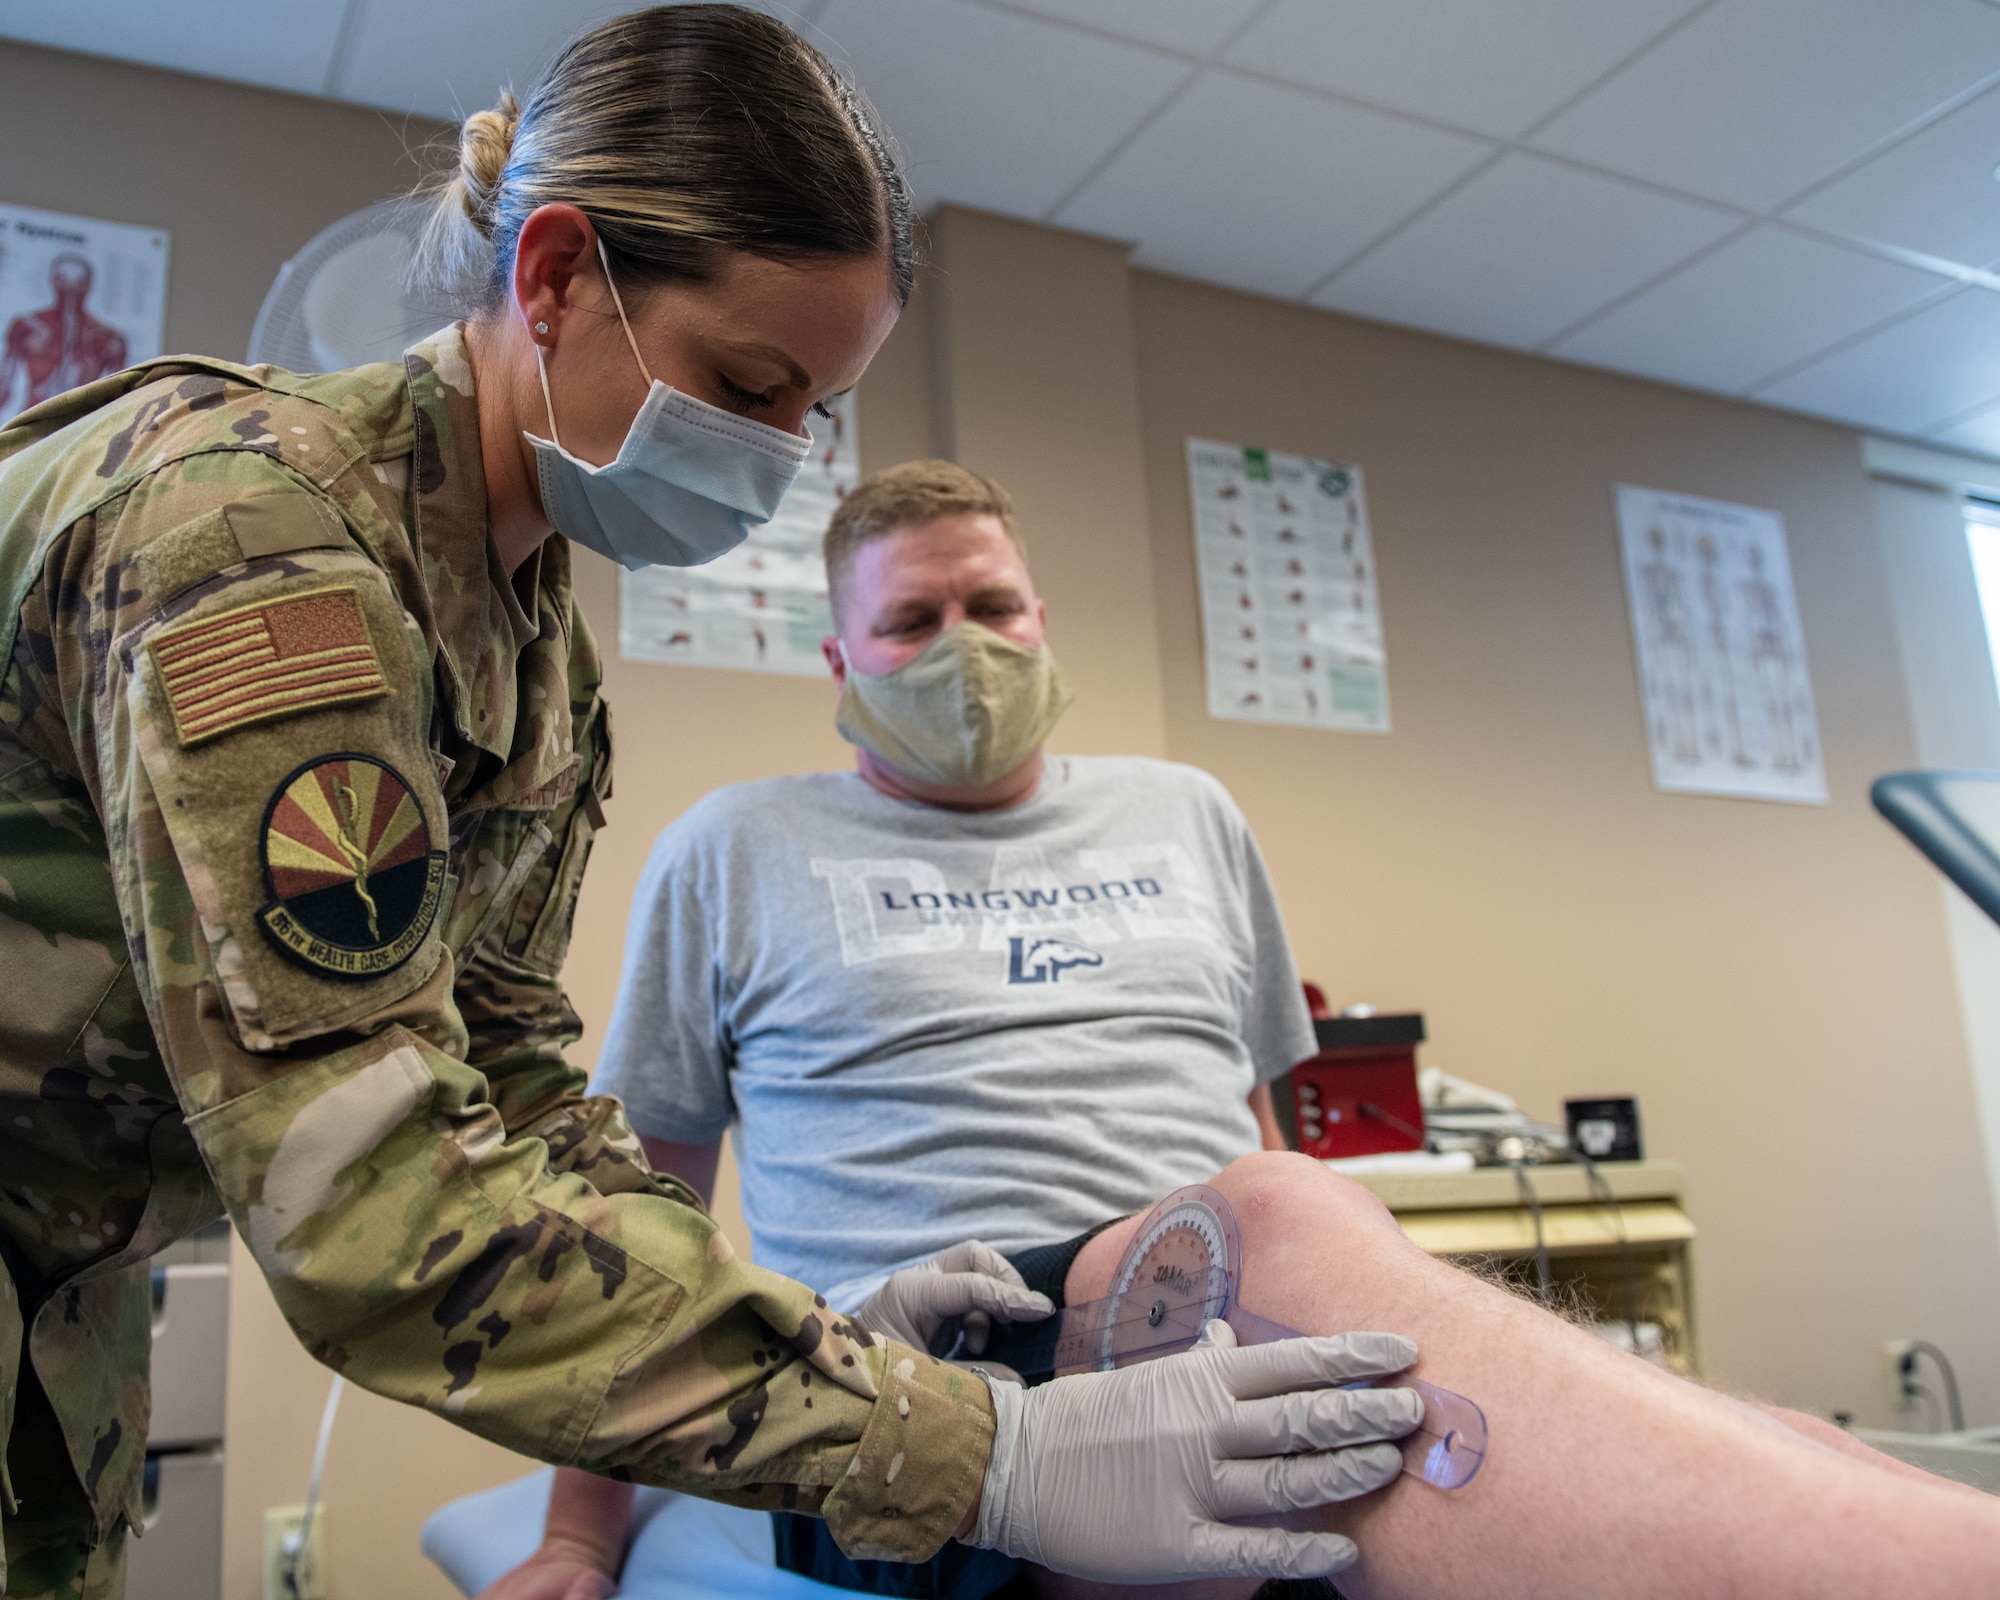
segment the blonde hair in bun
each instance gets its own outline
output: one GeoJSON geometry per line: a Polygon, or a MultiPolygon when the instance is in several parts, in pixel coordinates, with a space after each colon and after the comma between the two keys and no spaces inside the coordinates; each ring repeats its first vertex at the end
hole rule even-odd
{"type": "Polygon", "coordinates": [[[520,119],[520,110],[511,90],[503,90],[497,106],[467,116],[460,129],[458,173],[449,181],[464,214],[485,234],[490,229],[492,202],[499,189],[520,119]]]}
{"type": "Polygon", "coordinates": [[[426,190],[431,209],[414,277],[477,310],[489,311],[505,301],[521,226],[539,206],[562,202],[580,207],[597,230],[620,282],[638,288],[670,281],[708,281],[731,249],[782,259],[881,255],[896,294],[906,300],[915,268],[911,196],[891,141],[858,89],[797,34],[763,13],[733,4],[661,5],[612,19],[570,43],[523,106],[509,93],[461,124],[456,165],[426,190]]]}
{"type": "Polygon", "coordinates": [[[456,166],[425,192],[431,203],[412,274],[416,286],[464,298],[493,270],[493,205],[501,189],[521,115],[512,90],[503,90],[495,107],[473,113],[460,124],[456,166]]]}

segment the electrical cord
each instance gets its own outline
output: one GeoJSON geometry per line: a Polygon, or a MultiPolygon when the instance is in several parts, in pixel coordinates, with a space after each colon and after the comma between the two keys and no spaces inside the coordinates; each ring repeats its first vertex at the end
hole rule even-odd
{"type": "Polygon", "coordinates": [[[1527,1175],[1525,1157],[1531,1143],[1545,1153],[1574,1162],[1584,1169],[1587,1185],[1598,1205],[1611,1213],[1621,1257],[1623,1308],[1634,1354],[1641,1354],[1639,1330],[1637,1272],[1621,1204],[1594,1159],[1584,1152],[1571,1147],[1561,1130],[1536,1124],[1512,1140],[1502,1140],[1494,1147],[1495,1155],[1514,1171],[1518,1189],[1532,1216],[1535,1230],[1537,1279],[1543,1305],[1553,1304],[1552,1278],[1539,1195],[1527,1175]],[[1511,1143],[1520,1154],[1508,1153],[1507,1146],[1511,1143]]]}
{"type": "Polygon", "coordinates": [[[1419,1148],[1429,1149],[1429,1141],[1425,1132],[1370,1101],[1360,1101],[1357,1108],[1361,1115],[1379,1121],[1401,1133],[1418,1141],[1419,1148]]]}
{"type": "MultiPolygon", "coordinates": [[[[1926,1340],[1911,1341],[1908,1353],[1904,1358],[1908,1371],[1914,1371],[1916,1358],[1927,1355],[1937,1367],[1945,1388],[1945,1404],[1952,1432],[1964,1430],[1964,1414],[1955,1372],[1949,1360],[1938,1346],[1926,1340]]],[[[1923,1387],[1912,1383],[1910,1387],[1914,1390],[1923,1387]]]]}
{"type": "Polygon", "coordinates": [[[344,1387],[344,1377],[336,1373],[332,1379],[323,1411],[299,1527],[283,1541],[282,1549],[285,1560],[283,1578],[287,1592],[297,1600],[300,1594],[300,1571],[307,1558],[307,1551],[320,1494],[321,1481],[335,1418],[344,1387]]]}
{"type": "Polygon", "coordinates": [[[1519,1192],[1532,1217],[1535,1240],[1535,1257],[1539,1299],[1545,1309],[1553,1306],[1552,1274],[1546,1240],[1543,1214],[1539,1195],[1527,1174],[1525,1161],[1518,1156],[1505,1162],[1513,1171],[1519,1192]]]}
{"type": "Polygon", "coordinates": [[[1910,1378],[1904,1383],[1905,1392],[1911,1397],[1920,1399],[1927,1405],[1931,1433],[1942,1432],[1942,1414],[1936,1395],[1926,1386],[1910,1378]]]}
{"type": "Polygon", "coordinates": [[[1638,1326],[1638,1300],[1636,1267],[1623,1217],[1622,1207],[1595,1160],[1588,1153],[1566,1146],[1562,1153],[1585,1169],[1587,1182],[1601,1207],[1609,1210],[1614,1221],[1621,1258],[1625,1317],[1635,1354],[1641,1354],[1638,1326]]]}

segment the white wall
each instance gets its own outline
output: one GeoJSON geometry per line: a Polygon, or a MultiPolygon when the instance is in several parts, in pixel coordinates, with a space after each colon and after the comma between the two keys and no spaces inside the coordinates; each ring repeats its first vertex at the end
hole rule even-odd
{"type": "MultiPolygon", "coordinates": [[[[2000,696],[1974,578],[1962,506],[1961,487],[1988,477],[2000,483],[2000,465],[1870,442],[1869,458],[1876,471],[1872,489],[1904,665],[1918,758],[1923,767],[2000,769],[2000,696]]],[[[1978,1104],[1996,1217],[2000,1219],[2000,929],[1941,874],[1937,885],[1944,907],[1978,1104]]]]}

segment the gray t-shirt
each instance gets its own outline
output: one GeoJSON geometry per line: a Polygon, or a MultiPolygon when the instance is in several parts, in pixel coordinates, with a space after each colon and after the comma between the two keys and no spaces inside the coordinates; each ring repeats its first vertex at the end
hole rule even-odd
{"type": "Polygon", "coordinates": [[[1243,817],[1219,782],[1192,767],[1138,758],[1052,758],[1036,794],[1016,808],[970,815],[887,798],[853,773],[810,774],[735,785],[706,796],[659,836],[635,897],[621,987],[593,1088],[622,1097],[639,1132],[679,1143],[706,1143],[734,1123],[743,1204],[760,1263],[824,1290],[903,1266],[969,1237],[1008,1251],[1060,1240],[1209,1175],[1260,1144],[1248,1092],[1314,1053],[1314,1035],[1261,855],[1243,817]]]}

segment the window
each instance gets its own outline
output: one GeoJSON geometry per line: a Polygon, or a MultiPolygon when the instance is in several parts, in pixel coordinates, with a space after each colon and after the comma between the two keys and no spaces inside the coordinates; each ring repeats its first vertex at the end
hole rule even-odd
{"type": "Polygon", "coordinates": [[[1969,498],[1965,504],[1966,526],[1973,568],[1989,646],[1989,656],[1996,672],[1996,686],[2000,686],[2000,502],[1969,498]]]}

